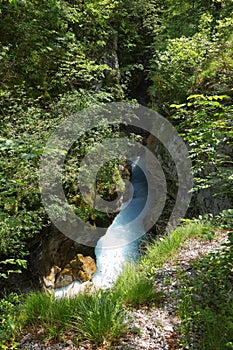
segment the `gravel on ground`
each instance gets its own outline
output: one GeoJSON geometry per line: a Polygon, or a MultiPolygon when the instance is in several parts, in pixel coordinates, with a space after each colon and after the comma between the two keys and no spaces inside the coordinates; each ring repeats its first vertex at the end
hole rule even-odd
{"type": "Polygon", "coordinates": [[[19,349],[28,350],[86,350],[102,349],[131,350],[141,350],[145,349],[152,350],[179,350],[192,349],[189,347],[184,348],[179,345],[180,336],[178,331],[178,327],[180,322],[176,314],[177,306],[177,302],[179,294],[179,279],[177,275],[182,271],[192,275],[192,270],[189,263],[194,259],[200,258],[211,252],[216,252],[221,246],[221,244],[227,242],[227,232],[222,232],[210,241],[206,241],[200,238],[194,238],[187,240],[173,260],[163,265],[163,267],[155,269],[155,287],[159,290],[163,292],[164,296],[161,305],[152,307],[144,306],[130,311],[130,326],[127,335],[121,338],[120,344],[109,347],[101,347],[97,348],[92,346],[89,342],[78,345],[74,345],[73,340],[68,339],[65,345],[60,344],[51,344],[33,340],[30,334],[26,335],[21,341],[19,349]]]}

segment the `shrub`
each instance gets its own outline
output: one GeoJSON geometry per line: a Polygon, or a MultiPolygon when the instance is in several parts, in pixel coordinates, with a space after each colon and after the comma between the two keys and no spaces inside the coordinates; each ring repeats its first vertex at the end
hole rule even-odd
{"type": "MultiPolygon", "coordinates": [[[[233,105],[228,105],[229,97],[226,95],[221,95],[205,96],[201,94],[189,96],[186,104],[178,105],[172,105],[176,110],[171,117],[175,120],[179,120],[179,130],[184,139],[190,146],[190,158],[192,159],[194,179],[194,186],[193,191],[196,192],[210,189],[214,197],[227,197],[229,202],[232,202],[231,190],[232,186],[232,140],[233,136],[232,127],[232,117],[233,105]]],[[[211,213],[216,214],[214,209],[214,205],[211,213]]],[[[214,198],[213,202],[217,200],[214,198]]]]}
{"type": "Polygon", "coordinates": [[[205,350],[214,350],[232,349],[233,335],[233,304],[232,285],[233,277],[232,273],[233,269],[233,238],[230,234],[230,242],[224,245],[226,246],[216,254],[212,253],[200,261],[196,260],[192,263],[193,273],[183,277],[178,313],[181,319],[181,329],[183,346],[192,343],[192,349],[205,350]]]}
{"type": "Polygon", "coordinates": [[[0,347],[4,345],[6,341],[8,341],[11,339],[12,335],[16,330],[16,322],[18,315],[18,311],[22,302],[22,297],[15,293],[10,293],[10,294],[6,296],[0,300],[0,347]]]}

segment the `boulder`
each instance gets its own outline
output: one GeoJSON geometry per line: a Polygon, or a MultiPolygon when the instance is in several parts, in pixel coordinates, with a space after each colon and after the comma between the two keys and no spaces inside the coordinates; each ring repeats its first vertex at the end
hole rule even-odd
{"type": "Polygon", "coordinates": [[[83,254],[77,254],[74,259],[73,259],[67,264],[63,270],[62,270],[58,272],[56,280],[54,284],[54,288],[60,288],[65,287],[75,281],[78,280],[82,282],[90,281],[97,268],[96,267],[95,261],[92,257],[88,256],[83,256],[83,254]]]}

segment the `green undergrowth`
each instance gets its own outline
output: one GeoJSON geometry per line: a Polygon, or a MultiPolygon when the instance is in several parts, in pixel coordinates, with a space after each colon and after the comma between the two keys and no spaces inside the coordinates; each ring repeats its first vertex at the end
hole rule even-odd
{"type": "Polygon", "coordinates": [[[116,282],[114,288],[114,293],[117,297],[117,298],[122,300],[127,306],[138,307],[143,304],[151,305],[152,304],[156,304],[161,300],[162,294],[156,290],[154,286],[154,282],[153,278],[148,278],[146,272],[142,270],[140,265],[129,264],[125,266],[123,271],[116,282]]]}
{"type": "Polygon", "coordinates": [[[233,251],[232,247],[233,239],[231,235],[232,242],[225,246],[223,250],[216,253],[209,254],[201,260],[196,260],[191,263],[192,270],[192,274],[184,275],[181,281],[180,299],[178,310],[178,314],[181,320],[180,332],[182,335],[182,345],[187,345],[192,344],[192,349],[199,350],[222,350],[233,349],[233,296],[232,292],[233,278],[233,251]]]}
{"type": "MultiPolygon", "coordinates": [[[[225,217],[219,217],[218,228],[207,220],[187,222],[174,230],[164,237],[159,237],[147,247],[145,255],[135,264],[127,264],[112,289],[102,290],[78,295],[74,298],[57,300],[53,296],[44,294],[40,292],[30,294],[26,296],[9,295],[8,298],[2,299],[0,306],[0,319],[1,323],[0,342],[2,349],[6,348],[13,349],[18,340],[22,338],[24,334],[31,333],[35,338],[61,342],[69,337],[78,344],[88,340],[95,346],[115,346],[120,337],[127,332],[128,324],[130,319],[128,310],[132,307],[140,308],[142,305],[155,306],[162,302],[165,297],[154,287],[154,269],[162,266],[165,262],[174,260],[181,246],[189,239],[196,237],[205,240],[211,240],[221,225],[226,229],[225,217]]],[[[190,341],[189,337],[194,334],[201,335],[204,345],[199,349],[224,349],[226,348],[206,346],[204,334],[209,330],[213,329],[217,338],[220,330],[224,336],[224,344],[228,344],[226,349],[231,349],[231,338],[226,334],[233,330],[232,315],[232,292],[229,288],[229,278],[232,267],[232,245],[225,246],[225,254],[213,255],[193,264],[195,272],[194,277],[186,279],[181,273],[182,299],[179,308],[179,316],[181,320],[181,330],[183,342],[187,345],[190,341]],[[218,325],[218,318],[221,325],[218,325]]]]}
{"type": "Polygon", "coordinates": [[[32,293],[26,297],[24,301],[16,308],[8,311],[8,329],[5,329],[5,334],[2,333],[1,336],[5,335],[5,339],[2,338],[0,345],[10,346],[8,340],[11,339],[11,343],[29,332],[37,339],[44,339],[48,341],[64,341],[67,333],[72,334],[72,338],[78,345],[78,342],[89,341],[96,345],[103,344],[110,344],[118,339],[118,337],[126,332],[127,328],[125,321],[126,316],[125,311],[120,301],[116,300],[112,292],[109,290],[104,291],[100,290],[93,293],[80,294],[73,298],[54,299],[54,296],[45,294],[40,292],[32,293]],[[9,325],[10,319],[12,324],[9,325]]]}
{"type": "Polygon", "coordinates": [[[146,254],[142,258],[140,264],[149,272],[151,268],[153,273],[153,267],[161,267],[165,263],[173,260],[176,256],[180,247],[184,244],[186,240],[195,237],[199,237],[203,239],[210,239],[214,234],[213,227],[210,222],[206,221],[201,222],[197,220],[192,221],[188,220],[184,225],[178,227],[170,232],[165,236],[157,237],[152,244],[148,245],[146,250],[146,254]]]}
{"type": "Polygon", "coordinates": [[[228,235],[228,242],[223,244],[217,252],[208,254],[204,258],[195,260],[191,262],[192,273],[183,273],[180,282],[181,286],[180,291],[180,299],[178,305],[178,315],[181,320],[180,331],[183,346],[192,344],[192,349],[197,350],[226,350],[233,349],[233,233],[232,229],[233,209],[229,209],[221,213],[212,223],[227,231],[228,235]]]}

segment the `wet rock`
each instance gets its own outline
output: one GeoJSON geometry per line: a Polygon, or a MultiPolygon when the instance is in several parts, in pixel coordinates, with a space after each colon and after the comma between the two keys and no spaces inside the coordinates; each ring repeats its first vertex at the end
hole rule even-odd
{"type": "Polygon", "coordinates": [[[48,290],[52,291],[54,288],[55,281],[56,279],[57,273],[61,271],[61,269],[57,266],[52,266],[52,267],[49,274],[47,276],[43,276],[43,288],[46,292],[48,290]]]}
{"type": "Polygon", "coordinates": [[[72,259],[58,275],[56,281],[54,285],[55,288],[60,288],[64,287],[68,285],[74,281],[78,280],[82,282],[90,281],[97,268],[95,262],[95,261],[92,257],[88,256],[84,256],[81,254],[77,254],[74,259],[72,259]]]}

